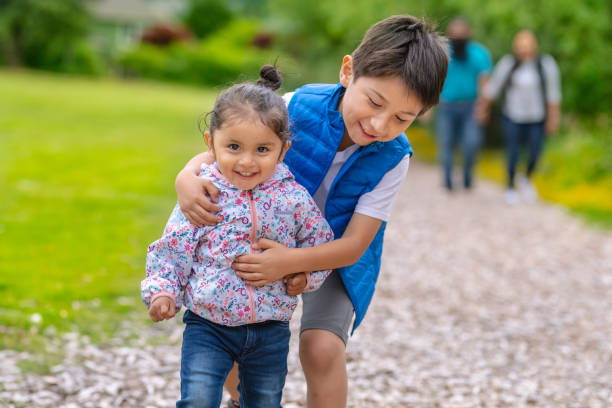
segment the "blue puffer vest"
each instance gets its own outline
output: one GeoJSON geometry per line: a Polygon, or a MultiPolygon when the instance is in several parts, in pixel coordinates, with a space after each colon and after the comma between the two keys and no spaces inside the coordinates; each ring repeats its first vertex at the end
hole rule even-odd
{"type": "MultiPolygon", "coordinates": [[[[337,108],[339,99],[345,90],[341,85],[321,84],[310,84],[297,89],[289,104],[289,114],[293,139],[293,143],[284,160],[299,183],[306,187],[311,195],[315,194],[330,167],[344,134],[344,123],[341,115],[337,108]]],[[[342,167],[331,185],[325,208],[325,216],[333,230],[336,238],[341,237],[351,218],[360,197],[374,188],[386,173],[397,165],[406,154],[412,155],[412,150],[404,133],[398,137],[386,143],[378,142],[359,148],[342,167]]],[[[364,317],[373,295],[380,268],[384,230],[387,225],[383,222],[373,241],[359,260],[353,265],[339,269],[342,280],[355,309],[355,320],[352,331],[360,324],[364,317]]]]}

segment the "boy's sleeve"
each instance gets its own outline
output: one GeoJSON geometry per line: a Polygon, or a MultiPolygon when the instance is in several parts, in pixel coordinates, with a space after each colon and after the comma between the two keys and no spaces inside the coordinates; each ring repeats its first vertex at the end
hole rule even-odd
{"type": "MultiPolygon", "coordinates": [[[[310,195],[304,188],[300,186],[299,193],[302,199],[296,204],[294,216],[296,223],[296,247],[311,247],[326,243],[333,240],[333,231],[310,195]]],[[[331,272],[331,270],[323,270],[325,271],[306,272],[307,282],[305,292],[316,290],[322,285],[324,281],[331,272]]]]}
{"type": "Polygon", "coordinates": [[[177,203],[168,221],[163,234],[161,238],[149,245],[147,253],[146,268],[146,277],[141,283],[141,293],[143,301],[148,309],[154,299],[161,296],[169,296],[175,301],[178,311],[182,305],[183,301],[182,293],[186,285],[192,269],[194,256],[204,229],[193,225],[185,218],[177,203]]]}

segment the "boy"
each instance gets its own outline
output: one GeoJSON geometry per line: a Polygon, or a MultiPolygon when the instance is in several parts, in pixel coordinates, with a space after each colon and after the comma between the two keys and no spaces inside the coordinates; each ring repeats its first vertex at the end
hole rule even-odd
{"type": "MultiPolygon", "coordinates": [[[[292,147],[286,154],[285,161],[299,182],[307,188],[331,225],[337,239],[326,244],[307,248],[291,249],[267,240],[260,240],[252,246],[264,252],[238,258],[233,267],[238,275],[253,286],[265,285],[292,273],[336,268],[318,292],[303,295],[303,312],[300,340],[300,356],[307,383],[308,407],[345,407],[347,397],[347,381],[345,349],[354,315],[353,332],[363,319],[373,294],[380,266],[384,230],[394,198],[407,171],[412,150],[403,132],[419,115],[438,103],[448,65],[445,41],[422,20],[411,16],[392,16],[372,26],[357,49],[342,59],[339,85],[318,84],[305,86],[288,95],[293,137],[292,147]]],[[[217,193],[211,183],[195,177],[206,154],[200,154],[190,161],[177,177],[176,186],[182,211],[195,224],[215,224],[217,207],[202,194],[203,189],[215,202],[217,193]]]]}

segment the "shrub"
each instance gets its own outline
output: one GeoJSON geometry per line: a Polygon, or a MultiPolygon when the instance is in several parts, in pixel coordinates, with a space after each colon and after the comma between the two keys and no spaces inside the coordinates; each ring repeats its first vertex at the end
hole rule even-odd
{"type": "Polygon", "coordinates": [[[2,62],[15,66],[25,66],[33,68],[65,72],[96,73],[101,70],[99,61],[86,42],[90,20],[82,0],[1,0],[0,5],[0,51],[3,55],[2,62]]]}
{"type": "Polygon", "coordinates": [[[203,38],[226,26],[234,17],[232,12],[226,5],[224,1],[220,0],[190,0],[188,9],[184,18],[184,22],[199,38],[203,38]]]}
{"type": "Polygon", "coordinates": [[[260,66],[273,60],[271,52],[256,48],[251,43],[257,32],[257,27],[251,22],[244,20],[235,20],[222,30],[202,41],[193,43],[173,43],[167,47],[161,48],[147,44],[143,44],[122,56],[119,63],[126,74],[142,77],[180,82],[212,85],[225,84],[235,81],[243,73],[251,73],[255,77],[260,66]]]}

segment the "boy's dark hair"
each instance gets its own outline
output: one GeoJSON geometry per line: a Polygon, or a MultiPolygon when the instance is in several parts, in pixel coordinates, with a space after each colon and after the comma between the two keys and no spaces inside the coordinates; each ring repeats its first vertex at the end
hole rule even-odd
{"type": "Polygon", "coordinates": [[[353,62],[353,82],[361,76],[377,77],[388,76],[400,77],[409,89],[415,92],[423,104],[423,112],[427,110],[438,103],[446,77],[449,59],[447,50],[446,39],[435,31],[435,27],[424,20],[407,15],[399,15],[390,17],[375,24],[368,29],[361,43],[352,54],[353,62]]]}
{"type": "Polygon", "coordinates": [[[258,120],[264,125],[268,127],[285,143],[289,138],[289,121],[287,109],[283,98],[274,91],[280,89],[282,78],[277,69],[271,65],[264,65],[260,70],[260,77],[256,84],[248,83],[242,83],[231,86],[218,97],[212,111],[207,114],[205,119],[209,119],[208,128],[213,138],[215,131],[226,125],[251,120],[258,120]]]}

